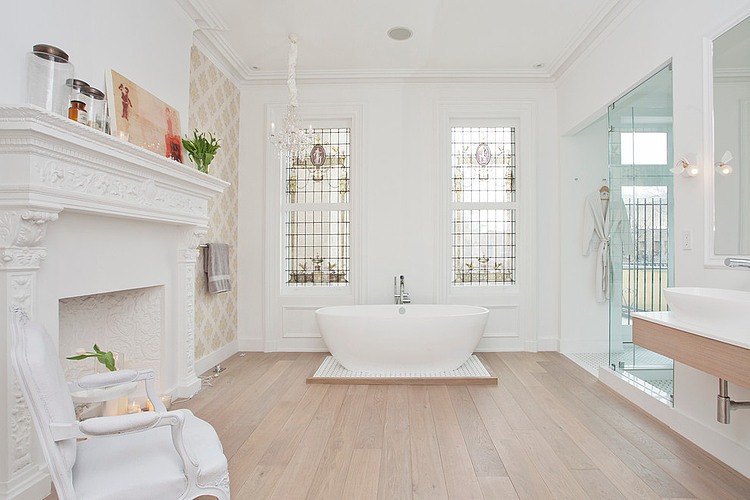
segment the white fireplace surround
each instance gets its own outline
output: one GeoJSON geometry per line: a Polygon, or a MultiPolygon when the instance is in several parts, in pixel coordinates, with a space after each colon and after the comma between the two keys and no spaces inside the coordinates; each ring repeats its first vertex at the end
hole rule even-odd
{"type": "MultiPolygon", "coordinates": [[[[94,358],[76,361],[65,359],[75,354],[77,349],[92,350],[94,343],[104,350],[120,353],[122,365],[118,365],[118,369],[124,368],[138,370],[151,368],[161,373],[161,343],[164,336],[164,286],[156,286],[106,293],[64,298],[59,299],[59,356],[66,379],[71,380],[106,369],[94,358]]],[[[139,388],[138,395],[146,394],[139,388]]]]}
{"type": "Polygon", "coordinates": [[[24,497],[39,498],[48,483],[42,457],[33,443],[31,421],[7,362],[9,307],[22,306],[56,338],[59,330],[58,300],[63,298],[150,287],[163,287],[164,314],[158,366],[160,391],[177,397],[190,396],[200,389],[200,381],[195,374],[194,333],[195,266],[199,255],[198,246],[208,229],[208,202],[229,187],[224,181],[72,121],[31,106],[0,106],[0,307],[0,327],[3,339],[0,343],[0,372],[3,376],[0,392],[5,410],[0,426],[0,498],[24,497]]]}

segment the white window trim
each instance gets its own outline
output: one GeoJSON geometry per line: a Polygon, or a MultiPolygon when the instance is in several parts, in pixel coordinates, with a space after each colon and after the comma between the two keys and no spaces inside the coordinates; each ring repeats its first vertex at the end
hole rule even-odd
{"type": "MultiPolygon", "coordinates": [[[[289,205],[285,200],[285,189],[283,169],[277,152],[267,139],[265,148],[266,198],[265,237],[266,241],[264,261],[268,263],[263,279],[266,298],[264,312],[265,338],[264,351],[271,352],[281,350],[320,350],[325,346],[318,335],[311,333],[295,338],[284,338],[282,317],[285,310],[309,310],[324,306],[360,303],[366,286],[362,270],[362,252],[365,235],[361,222],[364,193],[360,186],[365,185],[366,168],[362,146],[363,105],[359,104],[330,104],[322,103],[301,105],[300,118],[305,127],[311,124],[314,128],[333,127],[350,127],[350,201],[348,205],[350,225],[350,254],[349,285],[330,287],[283,287],[285,238],[282,227],[285,210],[289,205]]],[[[266,117],[265,130],[269,130],[272,122],[280,123],[286,111],[286,104],[267,104],[265,110],[266,117]]],[[[326,210],[339,209],[333,204],[326,204],[326,210]]]]}
{"type": "Polygon", "coordinates": [[[536,279],[535,262],[537,258],[536,243],[537,218],[535,198],[536,186],[536,163],[534,149],[536,142],[535,103],[531,101],[490,101],[486,102],[459,103],[445,102],[438,104],[438,128],[437,132],[438,156],[435,173],[438,206],[435,211],[443,217],[436,217],[437,253],[434,267],[437,303],[458,303],[482,305],[491,309],[504,308],[518,308],[519,321],[518,346],[527,350],[536,350],[536,322],[534,315],[536,308],[536,279]],[[498,204],[498,208],[513,205],[516,210],[516,281],[513,285],[452,286],[451,241],[451,212],[453,208],[451,185],[451,128],[457,126],[514,126],[516,130],[516,201],[512,203],[498,204]]]}

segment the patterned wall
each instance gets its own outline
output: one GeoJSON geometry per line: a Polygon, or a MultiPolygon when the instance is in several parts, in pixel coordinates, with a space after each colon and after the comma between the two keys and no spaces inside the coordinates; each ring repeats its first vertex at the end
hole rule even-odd
{"type": "Polygon", "coordinates": [[[221,147],[209,168],[209,173],[232,184],[223,195],[213,200],[209,206],[210,226],[205,242],[227,242],[230,246],[230,259],[232,291],[215,295],[208,295],[206,277],[202,269],[202,254],[196,267],[196,335],[195,356],[197,361],[214,352],[237,338],[237,252],[239,147],[239,127],[240,91],[198,48],[193,47],[191,53],[189,129],[182,133],[192,135],[192,130],[196,128],[201,132],[209,132],[221,139],[221,147]]]}

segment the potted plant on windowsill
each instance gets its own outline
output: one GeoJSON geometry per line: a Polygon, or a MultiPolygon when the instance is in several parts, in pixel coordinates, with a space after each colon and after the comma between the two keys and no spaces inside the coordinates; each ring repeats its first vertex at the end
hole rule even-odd
{"type": "Polygon", "coordinates": [[[204,133],[199,133],[196,128],[193,132],[193,138],[191,139],[186,137],[181,140],[184,148],[187,152],[189,158],[195,165],[198,170],[208,174],[208,167],[214,158],[220,146],[219,140],[209,133],[207,138],[204,133]]]}

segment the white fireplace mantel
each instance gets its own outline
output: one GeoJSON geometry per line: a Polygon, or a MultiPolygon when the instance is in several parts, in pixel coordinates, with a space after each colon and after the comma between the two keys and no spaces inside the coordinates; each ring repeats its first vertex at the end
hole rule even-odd
{"type": "Polygon", "coordinates": [[[0,167],[0,207],[26,207],[34,209],[70,210],[178,224],[204,226],[208,225],[208,200],[221,193],[230,185],[226,182],[132,144],[33,106],[0,106],[0,153],[2,160],[0,167]]]}
{"type": "MultiPolygon", "coordinates": [[[[199,244],[208,231],[209,201],[227,188],[229,183],[177,162],[33,106],[0,106],[0,397],[4,409],[0,414],[0,498],[42,498],[49,490],[49,481],[39,449],[33,445],[33,431],[29,415],[7,361],[9,357],[8,332],[10,307],[21,306],[34,318],[36,312],[56,327],[50,313],[56,311],[60,297],[47,289],[37,289],[37,281],[43,274],[45,283],[69,283],[63,278],[68,261],[53,256],[69,255],[69,244],[77,239],[75,219],[82,214],[105,234],[95,236],[102,244],[96,257],[109,259],[109,269],[126,266],[128,284],[148,286],[160,284],[168,290],[165,311],[167,330],[162,344],[161,379],[169,381],[165,390],[178,397],[190,396],[199,390],[201,383],[195,373],[195,275],[199,244]],[[149,271],[131,262],[123,250],[122,234],[116,231],[123,225],[153,235],[148,245],[138,246],[139,262],[160,262],[149,271]],[[155,232],[153,223],[164,224],[169,230],[155,232]]],[[[122,289],[122,276],[117,273],[84,273],[75,290],[89,286],[113,290],[122,289]]],[[[82,246],[80,251],[84,260],[86,247],[82,246]]]]}

